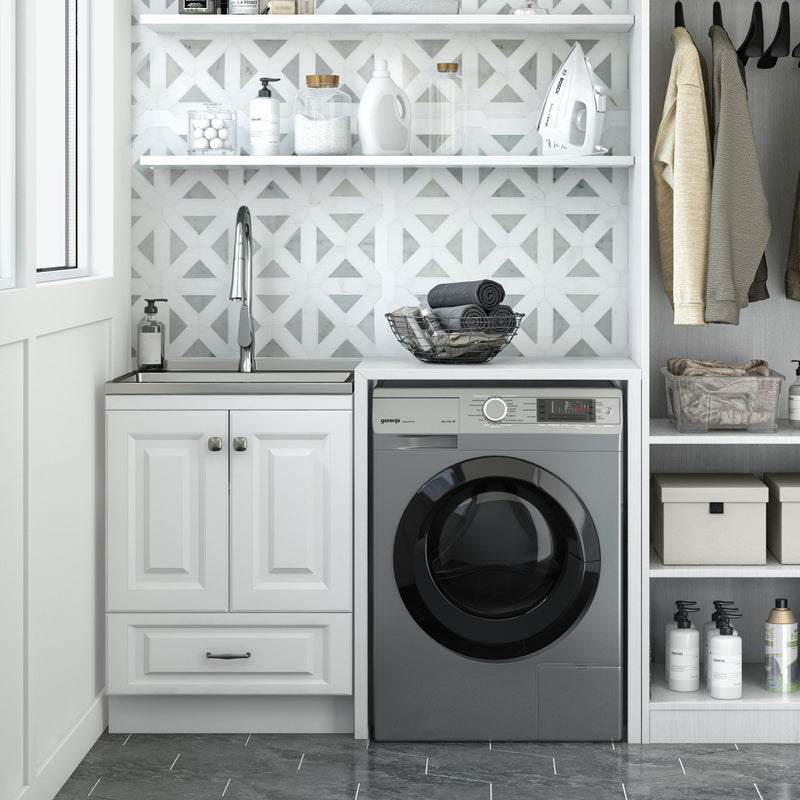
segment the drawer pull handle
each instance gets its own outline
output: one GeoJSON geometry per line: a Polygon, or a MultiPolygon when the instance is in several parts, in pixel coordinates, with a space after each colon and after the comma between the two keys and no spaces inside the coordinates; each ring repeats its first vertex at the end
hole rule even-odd
{"type": "Polygon", "coordinates": [[[233,447],[235,451],[239,452],[243,452],[247,450],[248,443],[246,437],[234,437],[233,447]]]}
{"type": "Polygon", "coordinates": [[[220,452],[223,448],[223,440],[219,437],[211,437],[208,441],[208,447],[209,451],[214,452],[220,452]]]}
{"type": "Polygon", "coordinates": [[[224,654],[214,654],[210,652],[206,652],[206,659],[234,660],[243,659],[248,659],[252,656],[250,652],[243,654],[224,654]]]}

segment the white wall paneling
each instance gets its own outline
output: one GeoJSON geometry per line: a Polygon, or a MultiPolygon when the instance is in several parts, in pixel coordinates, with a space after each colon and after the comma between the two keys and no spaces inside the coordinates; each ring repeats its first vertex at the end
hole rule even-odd
{"type": "Polygon", "coordinates": [[[35,56],[38,31],[34,11],[45,4],[16,3],[18,103],[15,116],[17,152],[14,266],[17,288],[0,291],[0,433],[0,491],[3,501],[3,556],[0,560],[3,655],[0,673],[0,800],[51,800],[103,730],[105,673],[102,615],[104,554],[102,384],[129,365],[130,277],[129,94],[117,88],[128,85],[130,21],[123,4],[84,0],[90,22],[89,63],[102,66],[90,71],[88,136],[92,160],[88,170],[91,236],[87,246],[90,277],[36,286],[35,245],[38,234],[36,210],[39,164],[28,133],[36,127],[37,95],[49,87],[50,76],[41,72],[35,56]]]}
{"type": "Polygon", "coordinates": [[[3,552],[0,561],[0,637],[7,654],[0,661],[0,798],[15,798],[22,790],[24,783],[25,723],[25,614],[25,548],[24,495],[25,455],[24,451],[25,411],[24,382],[25,344],[18,342],[0,346],[0,374],[5,388],[0,391],[0,453],[0,506],[2,510],[2,532],[3,552]]]}

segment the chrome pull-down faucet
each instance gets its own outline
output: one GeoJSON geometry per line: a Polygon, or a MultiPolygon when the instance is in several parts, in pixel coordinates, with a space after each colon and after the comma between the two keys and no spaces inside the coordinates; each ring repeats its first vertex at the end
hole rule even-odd
{"type": "Polygon", "coordinates": [[[247,206],[241,206],[238,211],[234,237],[234,248],[230,300],[242,302],[238,326],[238,342],[240,350],[238,371],[245,373],[256,372],[255,354],[254,325],[252,309],[253,296],[252,291],[253,271],[252,254],[251,217],[247,206]]]}

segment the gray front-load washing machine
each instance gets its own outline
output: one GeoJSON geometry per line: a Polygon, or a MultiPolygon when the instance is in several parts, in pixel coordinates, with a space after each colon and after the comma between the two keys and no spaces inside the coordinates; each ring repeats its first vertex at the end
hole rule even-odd
{"type": "Polygon", "coordinates": [[[443,385],[378,385],[372,396],[370,548],[371,723],[374,740],[512,740],[581,741],[621,739],[623,723],[622,460],[623,404],[621,391],[606,383],[587,384],[443,385]]]}

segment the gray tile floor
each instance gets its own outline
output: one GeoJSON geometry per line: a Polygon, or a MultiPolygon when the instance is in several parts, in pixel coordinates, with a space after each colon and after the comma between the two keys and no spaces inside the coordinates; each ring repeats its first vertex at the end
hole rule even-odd
{"type": "Polygon", "coordinates": [[[800,800],[800,745],[665,745],[510,743],[368,743],[345,736],[286,735],[103,735],[57,795],[58,800],[253,800],[553,800],[800,800]]]}

